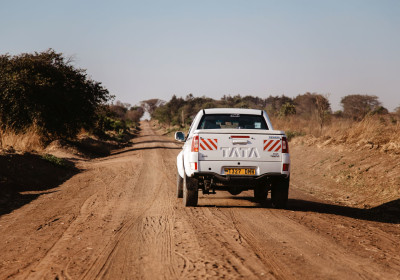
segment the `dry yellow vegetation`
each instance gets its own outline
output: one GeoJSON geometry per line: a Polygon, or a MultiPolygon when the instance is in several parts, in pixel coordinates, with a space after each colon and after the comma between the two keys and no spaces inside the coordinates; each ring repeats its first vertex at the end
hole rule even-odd
{"type": "Polygon", "coordinates": [[[329,123],[321,128],[316,121],[297,118],[294,116],[283,119],[274,117],[272,121],[275,129],[284,130],[290,136],[304,136],[295,138],[294,142],[301,141],[311,144],[324,145],[344,145],[351,149],[373,149],[388,153],[400,154],[400,121],[399,116],[391,115],[385,116],[370,116],[366,117],[361,121],[354,121],[350,119],[340,118],[332,118],[329,123]]]}
{"type": "Polygon", "coordinates": [[[0,130],[0,151],[11,152],[17,151],[20,152],[31,152],[35,151],[38,152],[43,151],[44,147],[43,142],[42,144],[41,138],[34,128],[28,128],[25,132],[21,133],[17,133],[10,129],[6,129],[0,130]]]}

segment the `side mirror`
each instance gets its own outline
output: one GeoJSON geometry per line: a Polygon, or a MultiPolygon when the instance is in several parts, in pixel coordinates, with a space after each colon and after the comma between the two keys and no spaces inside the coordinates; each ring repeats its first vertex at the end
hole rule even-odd
{"type": "Polygon", "coordinates": [[[175,134],[175,140],[182,142],[186,141],[185,140],[185,136],[183,132],[179,131],[178,130],[175,134]]]}

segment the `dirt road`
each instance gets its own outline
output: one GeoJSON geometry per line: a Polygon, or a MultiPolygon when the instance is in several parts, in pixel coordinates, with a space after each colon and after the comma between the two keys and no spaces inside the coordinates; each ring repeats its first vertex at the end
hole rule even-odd
{"type": "MultiPolygon", "coordinates": [[[[0,216],[0,279],[222,279],[400,279],[400,228],[398,223],[369,210],[333,205],[325,201],[319,201],[301,191],[299,185],[305,183],[300,179],[292,178],[288,211],[265,208],[253,201],[251,191],[234,196],[221,192],[216,195],[200,196],[199,207],[185,208],[175,196],[176,180],[175,160],[180,147],[168,137],[156,135],[148,123],[143,121],[141,136],[135,139],[133,146],[117,152],[106,158],[78,162],[78,166],[82,171],[54,189],[40,193],[38,198],[6,215],[0,216]]],[[[293,168],[302,163],[298,160],[293,162],[293,168]]]]}

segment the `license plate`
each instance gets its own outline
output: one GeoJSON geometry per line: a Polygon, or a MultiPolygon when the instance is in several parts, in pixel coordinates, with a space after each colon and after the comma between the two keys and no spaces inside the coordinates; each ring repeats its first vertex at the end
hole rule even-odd
{"type": "Polygon", "coordinates": [[[225,168],[225,174],[228,175],[255,175],[255,169],[251,168],[225,168]]]}

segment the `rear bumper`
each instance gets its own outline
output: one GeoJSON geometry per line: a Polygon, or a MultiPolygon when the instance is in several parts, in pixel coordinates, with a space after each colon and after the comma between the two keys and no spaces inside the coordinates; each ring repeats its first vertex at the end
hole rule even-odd
{"type": "Polygon", "coordinates": [[[219,183],[232,185],[255,184],[263,184],[282,178],[287,178],[290,176],[287,174],[273,172],[267,173],[257,176],[249,176],[227,175],[222,175],[212,172],[199,172],[194,174],[194,178],[201,178],[207,180],[213,180],[214,183],[219,183]]]}
{"type": "MultiPolygon", "coordinates": [[[[274,176],[283,175],[290,176],[290,169],[287,171],[283,171],[283,164],[290,164],[290,158],[288,154],[282,154],[282,161],[225,161],[198,161],[198,170],[193,172],[194,174],[198,173],[203,174],[215,174],[220,176],[221,180],[229,176],[225,174],[225,168],[250,168],[255,169],[255,176],[256,178],[268,175],[274,176]]],[[[236,178],[238,176],[230,176],[236,178]]],[[[245,178],[249,178],[247,175],[245,178]]]]}

